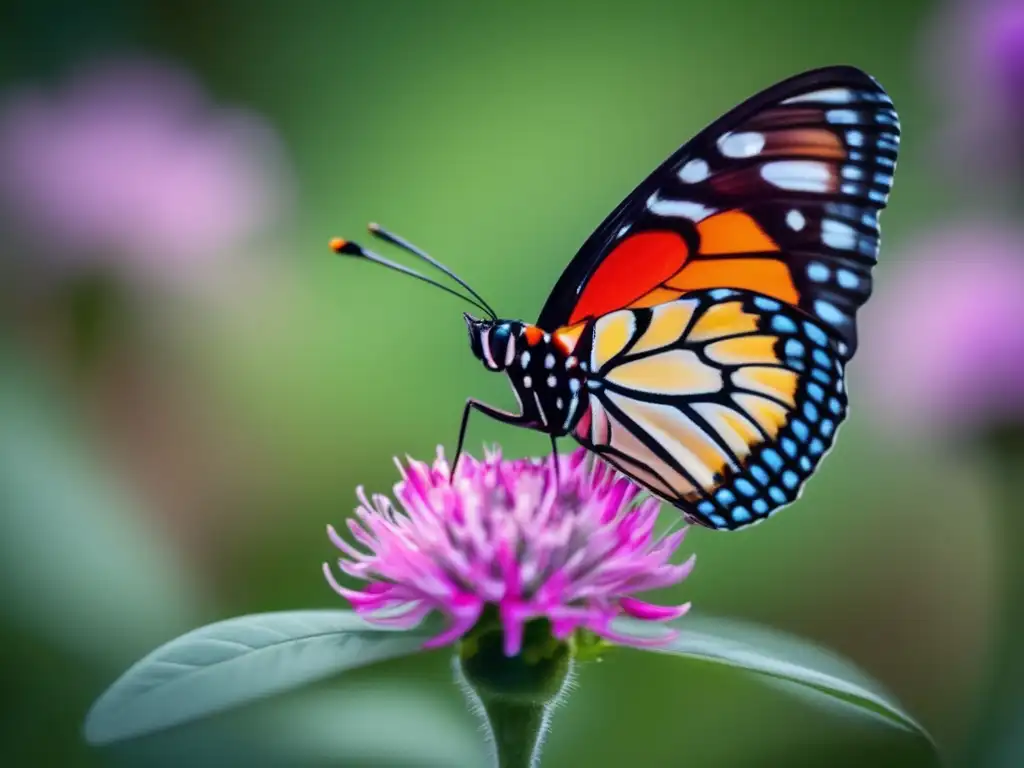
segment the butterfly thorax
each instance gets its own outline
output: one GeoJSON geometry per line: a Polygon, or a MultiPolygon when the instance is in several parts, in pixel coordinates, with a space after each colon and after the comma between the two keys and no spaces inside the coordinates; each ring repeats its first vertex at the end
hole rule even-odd
{"type": "Polygon", "coordinates": [[[521,413],[539,430],[558,437],[570,433],[587,409],[587,362],[580,355],[578,336],[549,333],[534,325],[512,320],[480,320],[466,315],[472,351],[488,370],[507,374],[520,405],[521,413]]]}

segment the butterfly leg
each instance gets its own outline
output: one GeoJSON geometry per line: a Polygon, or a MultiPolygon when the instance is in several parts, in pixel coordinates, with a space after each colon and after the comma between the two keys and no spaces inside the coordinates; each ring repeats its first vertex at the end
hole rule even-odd
{"type": "Polygon", "coordinates": [[[557,444],[555,434],[549,434],[552,450],[551,455],[554,468],[554,472],[556,487],[560,485],[559,470],[559,460],[557,450],[557,444]]]}
{"type": "Polygon", "coordinates": [[[524,427],[531,427],[535,424],[533,420],[522,414],[516,414],[495,408],[475,399],[467,399],[462,417],[455,455],[452,465],[450,479],[454,479],[455,474],[462,451],[467,430],[471,411],[475,410],[497,421],[507,424],[524,427]]]}

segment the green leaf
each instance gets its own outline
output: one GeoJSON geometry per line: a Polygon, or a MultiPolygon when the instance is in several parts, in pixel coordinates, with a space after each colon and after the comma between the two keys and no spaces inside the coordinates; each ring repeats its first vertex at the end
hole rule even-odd
{"type": "Polygon", "coordinates": [[[349,611],[316,610],[259,614],[231,619],[197,629],[165,644],[134,665],[97,700],[85,720],[85,738],[92,744],[108,743],[160,730],[375,662],[418,652],[427,636],[424,629],[397,631],[370,625],[349,611]]]}
{"type": "MultiPolygon", "coordinates": [[[[791,693],[796,693],[818,705],[827,704],[839,711],[877,721],[921,735],[935,746],[932,736],[883,687],[848,661],[812,643],[777,631],[738,621],[689,615],[677,623],[678,637],[664,646],[638,649],[731,666],[759,675],[768,682],[791,693]]],[[[664,627],[632,619],[620,619],[615,622],[617,631],[637,637],[654,637],[664,633],[664,627]]]]}

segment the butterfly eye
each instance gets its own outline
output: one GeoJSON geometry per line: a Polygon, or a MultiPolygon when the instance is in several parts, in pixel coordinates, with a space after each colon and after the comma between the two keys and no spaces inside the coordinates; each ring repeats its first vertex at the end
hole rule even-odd
{"type": "Polygon", "coordinates": [[[502,324],[494,327],[491,331],[489,340],[490,344],[490,350],[492,357],[496,364],[500,363],[505,359],[511,333],[510,328],[507,324],[502,324]]]}

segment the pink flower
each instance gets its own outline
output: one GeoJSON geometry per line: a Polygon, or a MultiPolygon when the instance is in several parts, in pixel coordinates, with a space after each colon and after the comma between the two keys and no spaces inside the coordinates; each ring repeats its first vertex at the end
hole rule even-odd
{"type": "Polygon", "coordinates": [[[147,276],[178,277],[197,266],[209,266],[230,252],[248,247],[283,211],[287,187],[280,145],[265,122],[248,112],[211,105],[193,79],[179,70],[143,61],[122,61],[82,70],[61,90],[50,93],[33,89],[8,94],[0,104],[0,209],[25,242],[52,263],[74,268],[99,264],[147,276]]]}
{"type": "Polygon", "coordinates": [[[934,84],[937,98],[945,107],[945,115],[936,146],[940,166],[953,171],[957,182],[986,182],[1015,180],[1024,169],[1024,58],[1024,0],[947,0],[935,21],[926,42],[926,66],[929,78],[934,84]]]}
{"type": "Polygon", "coordinates": [[[880,284],[879,295],[870,303],[863,344],[868,389],[874,401],[873,410],[885,424],[936,429],[982,427],[1003,419],[1024,420],[1024,231],[979,224],[936,231],[916,243],[903,255],[901,267],[880,284]]]}
{"type": "MultiPolygon", "coordinates": [[[[328,526],[328,535],[343,554],[337,563],[344,573],[369,582],[360,592],[340,586],[326,563],[323,570],[330,585],[367,620],[411,628],[434,610],[449,618],[448,629],[427,643],[430,648],[452,643],[472,629],[488,606],[495,606],[503,626],[505,655],[514,656],[520,651],[525,622],[547,617],[556,638],[564,640],[580,627],[612,641],[640,645],[653,640],[622,636],[611,627],[612,620],[621,614],[655,622],[681,617],[690,605],[663,607],[639,601],[635,593],[678,584],[692,571],[694,557],[677,566],[669,561],[683,540],[686,528],[659,537],[654,530],[660,504],[651,498],[635,504],[640,489],[599,462],[591,466],[583,449],[560,458],[557,481],[552,460],[504,460],[495,452],[481,461],[463,455],[454,482],[449,482],[450,468],[440,448],[433,466],[411,460],[394,492],[402,507],[398,510],[385,496],[368,497],[359,489],[360,505],[348,526],[357,548],[328,526]]],[[[654,643],[670,640],[675,634],[667,631],[654,643]]]]}

